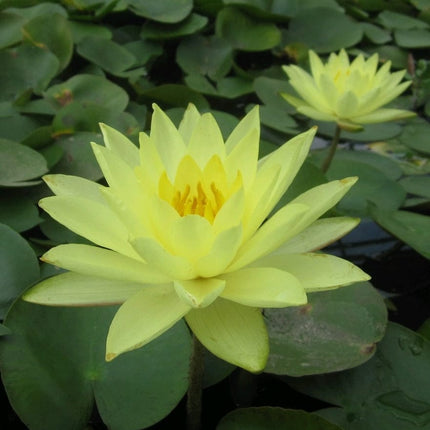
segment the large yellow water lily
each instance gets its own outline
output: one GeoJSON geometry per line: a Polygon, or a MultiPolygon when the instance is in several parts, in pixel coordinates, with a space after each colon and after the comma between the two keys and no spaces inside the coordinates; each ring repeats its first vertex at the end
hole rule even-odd
{"type": "Polygon", "coordinates": [[[264,369],[268,354],[268,337],[261,308],[294,306],[306,304],[306,292],[321,291],[368,279],[367,275],[354,265],[337,257],[313,252],[351,230],[359,221],[347,217],[317,219],[340,200],[357,179],[351,178],[331,182],[311,189],[287,204],[266,220],[278,201],[292,181],[307,155],[315,130],[311,130],[292,139],[268,156],[258,161],[259,141],[259,123],[258,108],[253,109],[236,127],[225,143],[212,114],[201,114],[190,104],[177,130],[163,111],[154,106],[150,136],[140,134],[140,150],[119,132],[105,125],[102,129],[106,146],[93,144],[94,152],[108,184],[103,186],[82,178],[64,175],[49,175],[44,179],[56,195],[43,199],[39,205],[58,221],[96,245],[64,244],[51,249],[41,259],[70,271],[43,281],[24,294],[24,300],[43,304],[79,306],[122,303],[111,324],[107,339],[107,360],[148,343],[184,317],[189,327],[205,347],[221,358],[251,371],[264,369]]]}
{"type": "Polygon", "coordinates": [[[282,96],[301,113],[311,118],[322,121],[335,121],[341,128],[353,130],[362,128],[362,124],[375,123],[403,119],[415,116],[415,113],[407,110],[380,108],[393,100],[408,88],[411,82],[400,83],[405,74],[405,70],[390,73],[391,62],[387,61],[378,71],[378,53],[365,60],[363,55],[359,55],[350,63],[347,53],[342,49],[338,54],[332,53],[325,65],[316,53],[310,50],[309,55],[311,75],[296,65],[284,66],[284,70],[288,76],[294,89],[301,98],[296,97],[290,94],[283,93],[282,96]]]}

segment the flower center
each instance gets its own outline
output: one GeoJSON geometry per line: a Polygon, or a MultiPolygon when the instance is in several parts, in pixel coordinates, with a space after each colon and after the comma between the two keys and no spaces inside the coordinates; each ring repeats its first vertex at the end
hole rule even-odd
{"type": "Polygon", "coordinates": [[[210,186],[207,190],[200,181],[193,188],[188,184],[181,190],[176,190],[170,202],[171,206],[174,207],[180,216],[184,216],[192,214],[203,216],[212,223],[216,215],[222,206],[225,200],[224,196],[216,186],[214,182],[211,182],[210,186]]]}
{"type": "Polygon", "coordinates": [[[218,156],[213,156],[202,170],[188,154],[179,163],[174,182],[170,180],[166,172],[161,175],[159,182],[159,197],[171,205],[177,212],[182,217],[189,215],[198,215],[204,217],[212,224],[217,214],[229,196],[225,171],[218,156]]]}

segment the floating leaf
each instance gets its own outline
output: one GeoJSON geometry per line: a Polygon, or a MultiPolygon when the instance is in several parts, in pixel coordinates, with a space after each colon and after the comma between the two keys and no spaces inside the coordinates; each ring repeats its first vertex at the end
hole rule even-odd
{"type": "Polygon", "coordinates": [[[0,49],[13,45],[21,41],[22,36],[21,29],[22,25],[24,24],[25,20],[22,16],[12,13],[4,12],[0,12],[0,49]]]}
{"type": "Polygon", "coordinates": [[[326,409],[317,413],[347,430],[412,430],[428,428],[430,420],[430,378],[430,341],[401,325],[389,323],[384,339],[380,342],[373,358],[363,365],[347,371],[330,374],[288,380],[290,385],[301,392],[327,402],[342,407],[326,409]]]}
{"type": "Polygon", "coordinates": [[[0,190],[0,223],[7,225],[18,232],[22,232],[28,230],[41,222],[36,204],[23,193],[20,193],[15,190],[0,190]]]}
{"type": "Polygon", "coordinates": [[[430,198],[430,176],[411,176],[403,178],[398,183],[404,188],[406,192],[419,196],[430,198]]]}
{"type": "Polygon", "coordinates": [[[146,0],[143,2],[139,0],[127,0],[129,7],[136,15],[145,17],[151,20],[166,23],[177,23],[187,17],[192,10],[193,4],[192,0],[146,0]]]}
{"type": "Polygon", "coordinates": [[[362,27],[364,31],[364,35],[372,42],[378,44],[384,44],[390,41],[391,41],[392,38],[389,31],[382,29],[379,27],[373,24],[369,23],[361,23],[362,27]]]}
{"type": "Polygon", "coordinates": [[[31,181],[32,179],[37,178],[47,172],[47,166],[45,158],[34,150],[18,143],[0,138],[0,186],[9,186],[9,187],[33,185],[39,183],[39,181],[31,181]]]}
{"type": "Polygon", "coordinates": [[[32,44],[42,49],[48,49],[58,58],[60,71],[64,69],[69,63],[71,59],[73,51],[73,41],[71,32],[66,18],[59,14],[41,15],[26,23],[22,30],[25,39],[26,39],[32,44]]]}
{"type": "Polygon", "coordinates": [[[127,106],[129,99],[126,91],[122,88],[103,77],[93,75],[82,74],[74,76],[68,80],[60,84],[52,86],[45,92],[45,96],[56,108],[60,108],[69,104],[74,101],[84,104],[92,104],[102,106],[107,109],[119,112],[123,111],[127,106]]]}
{"type": "Polygon", "coordinates": [[[0,51],[0,64],[2,65],[0,69],[0,101],[9,100],[14,101],[27,91],[32,91],[39,94],[46,88],[59,69],[59,61],[56,56],[49,51],[26,43],[12,49],[0,51]]]}
{"type": "Polygon", "coordinates": [[[39,268],[38,261],[34,252],[25,240],[15,231],[6,225],[0,223],[0,268],[1,278],[0,301],[0,319],[4,319],[7,310],[14,300],[28,287],[39,279],[39,268]]]}
{"type": "Polygon", "coordinates": [[[410,148],[427,155],[430,155],[430,141],[429,137],[430,129],[430,125],[426,122],[421,123],[412,123],[403,128],[403,132],[399,139],[402,143],[406,145],[410,148]]]}
{"type": "Polygon", "coordinates": [[[356,366],[368,360],[374,354],[376,343],[383,337],[387,318],[386,308],[382,298],[369,283],[361,283],[329,291],[308,294],[309,303],[303,306],[278,309],[268,309],[264,311],[269,332],[270,346],[270,355],[265,371],[271,373],[283,375],[299,376],[338,371],[356,366]]]}
{"type": "Polygon", "coordinates": [[[233,48],[245,51],[261,51],[271,49],[280,43],[280,32],[276,25],[269,22],[262,22],[251,17],[237,9],[229,7],[226,7],[219,12],[216,21],[216,35],[220,38],[227,40],[233,48]]]}
{"type": "Polygon", "coordinates": [[[285,429],[316,430],[342,430],[336,425],[331,423],[318,415],[299,410],[288,409],[284,409],[277,407],[254,407],[252,408],[244,408],[235,410],[226,415],[217,426],[216,430],[262,430],[285,429]]]}
{"type": "Polygon", "coordinates": [[[208,75],[212,80],[217,80],[223,77],[229,72],[233,62],[232,50],[230,45],[226,41],[215,36],[209,37],[195,36],[193,37],[184,39],[179,45],[176,52],[176,60],[180,67],[188,74],[195,74],[208,75]]]}
{"type": "Polygon", "coordinates": [[[291,19],[286,36],[288,44],[299,42],[305,44],[318,53],[326,53],[355,45],[360,41],[363,35],[363,28],[350,17],[332,8],[316,7],[311,9],[302,11],[298,15],[291,19]]]}
{"type": "Polygon", "coordinates": [[[401,47],[406,48],[425,48],[430,46],[430,31],[424,30],[396,30],[394,34],[395,40],[397,44],[401,47]]]}
{"type": "Polygon", "coordinates": [[[377,206],[377,201],[374,206],[373,204],[370,209],[370,213],[374,220],[382,227],[401,240],[406,243],[418,252],[425,257],[430,259],[430,243],[429,239],[430,225],[430,216],[423,215],[406,211],[389,211],[377,206]]]}
{"type": "Polygon", "coordinates": [[[127,50],[120,45],[110,40],[100,37],[90,36],[81,40],[81,41],[77,46],[77,53],[89,61],[99,66],[104,70],[114,75],[120,75],[129,68],[136,62],[136,58],[127,50]]]}
{"type": "Polygon", "coordinates": [[[141,36],[148,39],[155,39],[160,40],[177,38],[193,34],[204,28],[208,22],[208,17],[193,13],[182,21],[176,24],[163,24],[150,21],[146,21],[142,27],[141,36]]]}
{"type": "Polygon", "coordinates": [[[78,44],[82,42],[83,39],[87,37],[95,37],[108,39],[112,39],[112,32],[106,27],[96,24],[84,22],[76,21],[69,21],[69,24],[73,39],[74,43],[78,44]]]}
{"type": "Polygon", "coordinates": [[[105,344],[108,327],[117,307],[68,308],[40,306],[18,301],[11,309],[5,322],[12,333],[0,346],[1,369],[3,381],[10,400],[22,421],[32,430],[73,430],[85,427],[90,418],[94,402],[103,421],[109,428],[121,430],[146,428],[162,419],[175,407],[186,391],[190,350],[190,336],[185,324],[181,322],[143,348],[128,353],[107,364],[105,360],[105,344]]]}
{"type": "Polygon", "coordinates": [[[429,27],[429,25],[423,21],[420,20],[407,15],[388,10],[385,10],[379,14],[377,19],[384,27],[392,29],[410,30],[411,29],[424,29],[429,27]]]}

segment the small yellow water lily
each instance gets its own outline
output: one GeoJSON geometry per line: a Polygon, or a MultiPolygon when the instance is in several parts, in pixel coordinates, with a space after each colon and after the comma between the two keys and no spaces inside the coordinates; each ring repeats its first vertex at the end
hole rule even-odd
{"type": "Polygon", "coordinates": [[[177,130],[163,111],[155,105],[150,135],[140,134],[140,149],[112,127],[101,125],[106,146],[93,144],[93,150],[109,186],[103,186],[79,177],[63,175],[47,175],[44,180],[56,195],[42,199],[39,205],[58,221],[98,246],[82,244],[64,244],[49,250],[41,259],[69,271],[42,281],[23,296],[25,300],[42,304],[78,306],[122,303],[110,326],[106,347],[107,360],[148,343],[184,317],[189,327],[205,347],[220,358],[254,372],[264,369],[269,352],[268,337],[261,308],[303,305],[307,302],[306,292],[326,290],[368,279],[368,275],[349,262],[334,256],[311,252],[344,235],[358,223],[357,219],[344,217],[317,219],[338,202],[354,183],[356,178],[337,180],[310,189],[266,219],[297,173],[307,154],[315,132],[314,128],[297,136],[258,162],[259,140],[259,116],[257,107],[244,117],[225,142],[213,116],[208,113],[202,115],[190,104],[177,130]]]}
{"type": "Polygon", "coordinates": [[[287,74],[294,89],[301,98],[296,97],[290,94],[283,93],[282,96],[301,113],[316,120],[336,122],[341,128],[348,130],[357,130],[362,129],[362,124],[375,123],[403,119],[415,116],[415,113],[407,110],[380,108],[396,98],[409,87],[412,81],[400,83],[405,74],[405,70],[390,73],[391,62],[387,61],[378,71],[378,54],[374,54],[366,61],[361,53],[350,63],[347,53],[343,48],[338,54],[331,53],[325,65],[316,53],[310,50],[309,55],[311,75],[296,65],[283,66],[283,69],[287,74]]]}

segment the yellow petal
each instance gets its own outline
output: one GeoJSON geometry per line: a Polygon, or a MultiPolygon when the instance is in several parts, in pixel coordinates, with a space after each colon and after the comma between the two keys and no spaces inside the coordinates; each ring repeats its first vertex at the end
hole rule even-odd
{"type": "Polygon", "coordinates": [[[213,229],[216,234],[222,231],[237,225],[241,223],[244,214],[245,204],[245,197],[243,188],[240,188],[225,202],[216,216],[213,223],[213,229]]]}
{"type": "MultiPolygon", "coordinates": [[[[307,131],[296,136],[285,143],[281,147],[264,158],[260,161],[260,165],[267,167],[269,167],[264,165],[274,166],[273,167],[280,165],[281,169],[278,178],[278,180],[273,189],[272,195],[267,203],[266,211],[269,210],[264,215],[265,218],[276,204],[292,182],[304,161],[308,153],[316,132],[316,126],[307,131]]],[[[259,175],[260,171],[256,174],[259,175]]]]}
{"type": "Polygon", "coordinates": [[[194,263],[201,257],[208,254],[214,239],[212,228],[208,220],[201,216],[197,215],[189,215],[179,218],[171,227],[170,238],[169,242],[174,255],[179,255],[185,258],[192,263],[194,263]]]}
{"type": "Polygon", "coordinates": [[[303,204],[309,206],[309,209],[303,216],[296,225],[297,233],[303,230],[316,220],[331,208],[336,205],[339,201],[355,183],[359,179],[356,177],[351,177],[340,180],[332,181],[328,183],[316,186],[295,198],[290,204],[297,203],[303,204]]]}
{"type": "Polygon", "coordinates": [[[229,153],[225,162],[225,166],[229,181],[232,182],[236,178],[238,170],[240,171],[244,186],[247,191],[253,184],[257,168],[259,145],[259,131],[253,128],[249,133],[242,138],[229,153]]]}
{"type": "Polygon", "coordinates": [[[45,175],[43,179],[51,190],[57,195],[60,196],[79,197],[94,201],[103,205],[107,205],[100,191],[100,189],[104,187],[97,183],[80,177],[60,174],[53,174],[51,175],[45,175]]]}
{"type": "Polygon", "coordinates": [[[354,115],[357,110],[359,105],[359,101],[356,95],[351,91],[346,91],[338,98],[336,106],[336,111],[339,116],[345,118],[349,118],[354,115]]]}
{"type": "Polygon", "coordinates": [[[114,213],[114,212],[107,207],[96,202],[76,197],[69,197],[53,196],[41,200],[39,204],[50,216],[74,232],[101,246],[111,249],[128,256],[136,257],[136,253],[132,248],[128,242],[128,232],[124,226],[114,213]]]}
{"type": "Polygon", "coordinates": [[[110,305],[122,303],[130,297],[146,287],[139,283],[106,279],[88,276],[72,272],[67,272],[46,279],[28,290],[22,297],[25,301],[41,304],[55,306],[85,306],[110,305]]]}
{"type": "Polygon", "coordinates": [[[145,263],[122,255],[116,252],[107,249],[81,244],[64,244],[53,248],[43,255],[42,260],[62,268],[86,275],[117,280],[141,283],[160,283],[170,281],[168,277],[160,273],[152,267],[145,263]]]}
{"type": "Polygon", "coordinates": [[[274,252],[277,253],[300,253],[313,251],[321,249],[341,238],[354,228],[361,221],[357,218],[341,217],[335,217],[333,218],[324,218],[316,221],[300,233],[289,240],[274,252]]]}
{"type": "Polygon", "coordinates": [[[115,315],[109,329],[106,345],[106,360],[111,361],[120,354],[132,350],[136,349],[148,343],[166,331],[178,321],[189,311],[190,307],[177,297],[172,285],[156,285],[158,286],[144,288],[139,292],[128,299],[119,309],[115,315]]]}
{"type": "Polygon", "coordinates": [[[263,370],[267,361],[269,350],[268,336],[263,317],[259,309],[242,305],[218,298],[214,303],[204,309],[193,309],[185,317],[188,324],[201,343],[211,352],[218,357],[233,364],[241,367],[251,372],[259,372],[263,370]]]}
{"type": "Polygon", "coordinates": [[[225,281],[220,279],[212,278],[206,279],[202,278],[198,278],[187,281],[174,281],[174,288],[180,299],[182,300],[190,306],[194,308],[201,308],[209,306],[220,294],[223,290],[225,286],[225,281]]]}
{"type": "Polygon", "coordinates": [[[280,245],[291,237],[297,233],[296,226],[300,220],[309,209],[308,205],[298,204],[289,204],[281,209],[260,227],[254,235],[242,245],[232,263],[226,271],[231,272],[245,266],[251,262],[277,249],[280,245]]]}
{"type": "Polygon", "coordinates": [[[229,154],[233,149],[251,130],[256,129],[258,133],[258,141],[259,139],[260,128],[259,111],[259,106],[257,105],[248,112],[248,113],[239,123],[232,132],[226,141],[225,144],[227,154],[229,154]]]}
{"type": "Polygon", "coordinates": [[[202,170],[211,157],[217,155],[222,161],[225,157],[225,150],[224,141],[221,132],[217,123],[213,116],[209,113],[205,113],[200,118],[195,126],[188,145],[188,152],[202,170]]]}
{"type": "Polygon", "coordinates": [[[170,180],[173,181],[175,176],[177,167],[180,161],[186,155],[186,147],[180,134],[174,125],[168,117],[156,104],[153,105],[154,111],[152,117],[150,138],[152,144],[156,146],[157,150],[164,165],[167,173],[170,180]]]}
{"type": "Polygon", "coordinates": [[[194,104],[189,103],[182,119],[179,126],[178,130],[182,137],[186,145],[187,145],[191,138],[193,131],[201,116],[194,104]]]}
{"type": "Polygon", "coordinates": [[[298,108],[297,106],[297,111],[310,118],[320,121],[328,121],[332,122],[336,121],[337,117],[334,114],[321,111],[318,110],[310,106],[299,106],[298,108]]]}
{"type": "Polygon", "coordinates": [[[101,123],[100,126],[103,136],[106,147],[110,149],[114,154],[121,158],[132,168],[139,164],[139,151],[137,147],[125,136],[121,133],[113,128],[105,124],[101,123]]]}
{"type": "Polygon", "coordinates": [[[243,269],[219,276],[226,281],[226,286],[220,297],[248,306],[267,308],[273,307],[278,308],[282,307],[302,305],[307,303],[307,298],[304,290],[298,279],[288,272],[268,267],[260,267],[243,269]]]}
{"type": "Polygon", "coordinates": [[[140,237],[130,241],[130,242],[141,257],[150,265],[154,267],[167,276],[172,279],[183,280],[188,280],[196,277],[196,270],[193,264],[181,256],[172,255],[155,240],[151,238],[144,238],[140,237]]]}
{"type": "Polygon", "coordinates": [[[209,277],[216,276],[224,271],[231,262],[236,254],[242,240],[242,226],[240,225],[225,230],[218,234],[215,239],[213,245],[208,254],[199,259],[194,265],[195,270],[197,275],[203,277],[209,277]]]}
{"type": "Polygon", "coordinates": [[[365,115],[361,115],[354,118],[354,120],[360,123],[365,124],[369,124],[390,121],[412,118],[416,116],[416,113],[411,111],[406,110],[394,109],[386,109],[382,108],[374,111],[365,115]]]}
{"type": "Polygon", "coordinates": [[[306,292],[323,291],[348,285],[358,282],[369,280],[370,276],[350,262],[331,255],[319,253],[295,254],[280,254],[276,253],[265,257],[253,263],[252,266],[261,266],[272,267],[289,272],[299,280],[306,292]]]}

